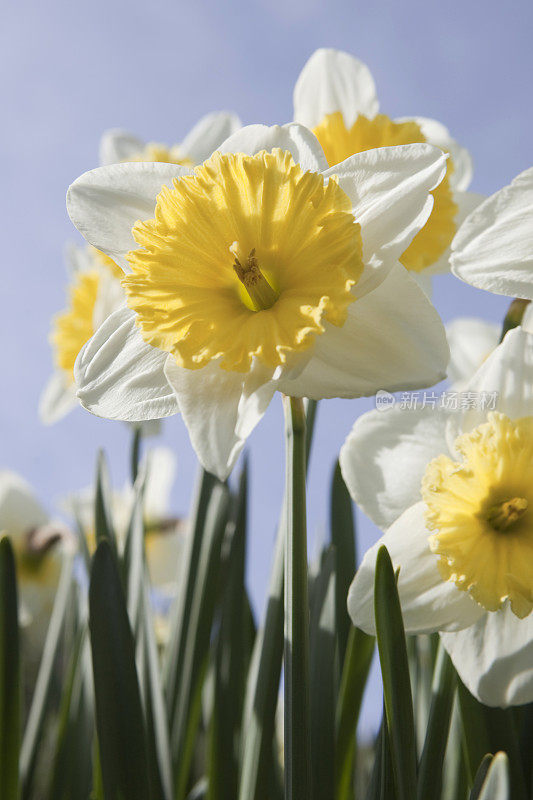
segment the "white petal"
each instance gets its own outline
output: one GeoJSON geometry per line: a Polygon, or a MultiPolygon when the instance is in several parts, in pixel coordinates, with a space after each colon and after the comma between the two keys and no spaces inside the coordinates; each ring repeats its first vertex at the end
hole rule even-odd
{"type": "Polygon", "coordinates": [[[404,409],[397,405],[365,413],[355,423],[340,452],[340,463],[343,476],[353,499],[378,527],[386,530],[408,508],[421,500],[420,488],[422,479],[429,461],[448,450],[445,437],[446,415],[437,408],[425,407],[414,410],[404,409]]]}
{"type": "Polygon", "coordinates": [[[53,373],[40,396],[38,411],[41,422],[46,425],[52,425],[68,414],[71,410],[77,406],[76,389],[73,379],[70,378],[64,370],[58,369],[53,373]]]}
{"type": "Polygon", "coordinates": [[[484,362],[467,384],[466,391],[471,393],[475,401],[472,407],[451,415],[448,425],[447,436],[450,450],[457,435],[472,429],[487,421],[487,412],[491,410],[499,411],[512,419],[533,414],[533,336],[519,327],[509,331],[503,341],[484,362]]]}
{"type": "Polygon", "coordinates": [[[22,537],[33,529],[45,525],[48,521],[48,516],[42,507],[28,483],[15,473],[3,469],[0,473],[0,531],[4,531],[15,540],[22,537]]]}
{"type": "Polygon", "coordinates": [[[101,166],[106,166],[134,159],[144,149],[145,144],[142,140],[130,133],[121,129],[116,128],[105,131],[100,142],[100,162],[101,166]]]}
{"type": "Polygon", "coordinates": [[[88,242],[113,258],[123,269],[130,270],[124,255],[137,246],[132,236],[132,228],[137,220],[153,218],[157,196],[163,185],[171,186],[173,178],[192,173],[190,169],[175,164],[138,162],[110,165],[84,173],[69,188],[67,195],[67,210],[72,221],[88,242]]]}
{"type": "Polygon", "coordinates": [[[216,364],[212,363],[198,371],[179,367],[170,357],[166,366],[166,375],[176,394],[183,419],[188,429],[192,445],[204,468],[224,480],[230,473],[250,433],[263,416],[275,390],[275,385],[270,381],[265,382],[262,375],[256,376],[253,372],[245,374],[223,370],[216,364]]]}
{"type": "Polygon", "coordinates": [[[414,121],[419,125],[428,143],[433,144],[450,153],[454,168],[450,178],[451,185],[455,190],[465,191],[471,183],[473,172],[473,165],[471,156],[467,149],[458,144],[451,136],[447,128],[441,123],[433,119],[422,117],[404,117],[394,121],[399,122],[414,121]]]}
{"type": "Polygon", "coordinates": [[[455,384],[454,388],[462,388],[473,376],[486,359],[498,345],[500,337],[501,326],[475,317],[462,317],[454,320],[446,325],[446,331],[450,348],[450,361],[448,369],[448,377],[455,384]]]}
{"type": "Polygon", "coordinates": [[[198,121],[180,144],[180,150],[196,164],[200,164],[205,160],[230,136],[242,126],[238,117],[230,112],[213,112],[203,117],[198,121]]]}
{"type": "Polygon", "coordinates": [[[507,604],[502,610],[495,612],[486,612],[476,624],[458,633],[441,635],[443,642],[463,682],[474,696],[483,703],[490,706],[522,705],[533,701],[533,613],[522,620],[515,616],[507,604]]]}
{"type": "Polygon", "coordinates": [[[348,53],[332,49],[318,49],[308,60],[298,78],[294,90],[294,120],[312,129],[319,124],[326,114],[341,111],[346,127],[351,127],[360,113],[371,118],[377,113],[379,108],[374,81],[368,67],[362,62],[348,53]]]}
{"type": "Polygon", "coordinates": [[[300,164],[304,171],[322,172],[328,169],[328,165],[322,149],[314,134],[306,128],[298,124],[292,123],[281,126],[251,125],[242,128],[227,139],[218,149],[220,153],[242,153],[252,156],[263,150],[269,152],[276,148],[290,152],[295,162],[300,164]]]}
{"type": "Polygon", "coordinates": [[[174,394],[165,377],[164,364],[169,354],[145,343],[136,324],[136,315],[129,309],[123,308],[110,315],[82,349],[76,361],[74,370],[78,397],[83,406],[97,416],[126,421],[140,421],[156,419],[178,413],[179,409],[174,394]]]}
{"type": "Polygon", "coordinates": [[[452,242],[452,271],[462,280],[475,286],[495,293],[533,300],[533,167],[520,175],[508,186],[502,189],[482,203],[467,219],[452,242]]]}
{"type": "Polygon", "coordinates": [[[430,551],[428,541],[429,533],[425,527],[424,514],[425,504],[420,502],[410,508],[395,522],[378,542],[367,551],[351,585],[348,597],[348,610],[354,624],[369,633],[375,633],[374,612],[374,586],[376,557],[380,546],[386,545],[395,570],[399,569],[398,589],[405,629],[408,634],[420,634],[433,632],[437,630],[459,630],[473,624],[484,612],[466,593],[459,590],[454,584],[442,581],[437,565],[438,557],[430,551]]]}
{"type": "Polygon", "coordinates": [[[446,157],[440,149],[428,144],[412,144],[399,146],[375,149],[356,154],[324,172],[325,177],[337,175],[341,187],[352,200],[355,219],[361,226],[364,259],[367,263],[375,256],[382,261],[385,253],[388,257],[399,258],[428,219],[433,206],[433,196],[429,194],[443,179],[446,169],[446,157]]]}
{"type": "Polygon", "coordinates": [[[444,327],[435,309],[424,293],[401,265],[397,264],[378,287],[350,305],[346,322],[339,328],[326,322],[326,331],[317,337],[313,356],[301,374],[294,381],[281,377],[279,384],[280,390],[288,394],[316,399],[332,397],[356,397],[373,395],[380,389],[392,391],[414,389],[432,385],[445,378],[449,354],[444,327]]]}

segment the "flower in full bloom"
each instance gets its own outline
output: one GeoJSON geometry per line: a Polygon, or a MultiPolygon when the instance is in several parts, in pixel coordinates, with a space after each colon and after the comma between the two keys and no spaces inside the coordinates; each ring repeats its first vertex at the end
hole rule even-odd
{"type": "Polygon", "coordinates": [[[294,92],[294,120],[312,129],[323,148],[330,167],[356,153],[373,148],[419,142],[428,142],[441,148],[450,154],[446,176],[433,192],[434,204],[432,212],[426,224],[400,256],[401,263],[416,276],[421,285],[430,290],[430,275],[449,270],[449,247],[458,226],[465,217],[481,200],[479,195],[466,192],[472,178],[472,163],[469,153],[454,140],[445,126],[435,120],[422,117],[409,117],[394,119],[379,112],[379,105],[373,78],[367,66],[350,54],[332,49],[318,49],[309,59],[298,78],[294,92]]]}
{"type": "Polygon", "coordinates": [[[62,522],[51,519],[26,481],[14,472],[3,469],[0,473],[0,530],[9,536],[14,550],[19,597],[20,615],[32,653],[40,655],[59,579],[63,557],[67,551],[73,551],[75,538],[62,522]]]}
{"type": "Polygon", "coordinates": [[[74,364],[80,350],[107,317],[124,303],[124,294],[120,281],[123,272],[109,257],[93,248],[72,245],[67,249],[66,256],[70,284],[68,289],[69,303],[67,309],[54,317],[50,338],[54,361],[54,370],[41,395],[39,403],[39,415],[44,424],[53,424],[62,418],[78,404],[74,380],[74,364]]]}
{"type": "Polygon", "coordinates": [[[385,413],[374,411],[360,417],[341,450],[341,468],[352,496],[386,534],[366,553],[349,591],[348,606],[353,622],[367,631],[373,631],[373,585],[377,547],[386,545],[399,575],[398,588],[407,633],[417,634],[438,631],[464,684],[483,703],[497,707],[533,701],[533,440],[533,335],[518,327],[510,331],[469,382],[465,405],[456,412],[427,407],[407,412],[398,406],[385,413]],[[495,411],[489,411],[494,396],[498,397],[495,411]]]}
{"type": "Polygon", "coordinates": [[[121,162],[134,161],[162,162],[192,165],[200,164],[210,156],[222,142],[241,127],[241,122],[235,114],[228,112],[213,112],[202,117],[180,143],[169,147],[163,144],[152,142],[145,142],[130,133],[120,129],[111,129],[103,134],[100,144],[100,165],[107,165],[121,162]]]}
{"type": "Polygon", "coordinates": [[[453,240],[451,261],[453,273],[462,280],[474,286],[495,293],[533,301],[533,167],[519,175],[508,185],[487,199],[468,216],[453,240]]]}
{"type": "Polygon", "coordinates": [[[81,404],[99,416],[132,421],[160,418],[180,411],[202,464],[223,479],[229,473],[248,435],[263,415],[275,391],[299,397],[319,398],[368,396],[384,385],[392,390],[431,384],[443,378],[449,353],[443,326],[434,308],[397,259],[428,218],[433,201],[430,193],[445,175],[446,157],[438,148],[422,144],[365,151],[330,169],[313,133],[293,123],[284,127],[248,126],[230,137],[204,164],[196,168],[164,163],[125,163],[97,169],[82,175],[69,189],[67,203],[71,219],[90,243],[110,256],[128,272],[123,280],[128,306],[111,315],[80,353],[74,370],[81,404]]]}

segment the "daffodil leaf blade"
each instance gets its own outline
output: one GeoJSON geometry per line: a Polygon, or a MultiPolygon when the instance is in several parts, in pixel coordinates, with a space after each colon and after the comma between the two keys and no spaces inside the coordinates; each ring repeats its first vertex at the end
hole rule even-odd
{"type": "Polygon", "coordinates": [[[247,527],[248,483],[248,460],[245,459],[239,482],[239,489],[234,501],[232,516],[226,541],[223,571],[226,577],[220,604],[220,621],[214,659],[214,681],[213,704],[210,727],[208,769],[209,789],[208,800],[235,800],[238,789],[239,766],[236,745],[239,739],[245,686],[245,679],[253,645],[254,625],[245,585],[245,570],[247,527]]]}
{"type": "Polygon", "coordinates": [[[43,650],[29,712],[24,731],[20,755],[20,769],[23,800],[32,796],[35,769],[47,713],[50,707],[50,701],[53,688],[53,675],[67,612],[72,594],[72,558],[66,556],[64,560],[43,650]]]}
{"type": "Polygon", "coordinates": [[[187,541],[180,578],[181,589],[171,616],[169,641],[164,653],[163,674],[164,687],[168,710],[170,730],[173,726],[177,707],[177,699],[182,672],[188,633],[188,625],[191,613],[192,600],[195,591],[197,571],[210,497],[216,482],[216,477],[201,469],[190,518],[191,522],[191,531],[187,541]]]}
{"type": "Polygon", "coordinates": [[[322,553],[320,569],[314,581],[310,614],[310,721],[312,784],[317,797],[333,800],[335,788],[335,700],[338,686],[336,654],[336,552],[334,547],[330,547],[322,553]]]}
{"type": "Polygon", "coordinates": [[[72,648],[70,653],[59,711],[58,729],[48,796],[60,800],[77,799],[87,795],[90,785],[88,781],[90,774],[90,761],[87,757],[86,743],[80,725],[79,705],[83,691],[82,680],[81,659],[86,639],[86,629],[79,627],[74,637],[72,648]],[[85,756],[86,766],[85,771],[80,762],[85,756]]]}
{"type": "Polygon", "coordinates": [[[377,555],[374,593],[376,632],[383,684],[384,700],[389,743],[397,796],[398,800],[411,800],[417,795],[417,759],[413,707],[404,628],[395,574],[387,547],[381,546],[377,555]]]}
{"type": "Polygon", "coordinates": [[[508,755],[503,752],[499,752],[492,759],[482,786],[479,793],[473,800],[511,800],[515,796],[511,794],[511,779],[508,755]]]}
{"type": "Polygon", "coordinates": [[[330,516],[331,540],[336,549],[337,557],[336,598],[337,632],[339,647],[339,662],[343,663],[346,650],[351,623],[347,610],[346,601],[350,584],[356,571],[356,537],[354,513],[352,501],[343,478],[338,460],[333,471],[330,498],[330,516]]]}
{"type": "Polygon", "coordinates": [[[129,800],[146,800],[149,795],[147,748],[143,713],[135,660],[135,648],[121,582],[116,561],[110,542],[101,539],[93,558],[89,591],[89,617],[95,696],[96,722],[103,787],[106,800],[114,800],[123,797],[129,800]]]}
{"type": "Polygon", "coordinates": [[[337,702],[336,713],[336,800],[347,800],[353,796],[352,781],[356,744],[356,732],[363,695],[369,675],[375,648],[375,639],[352,625],[350,629],[337,702]]]}
{"type": "Polygon", "coordinates": [[[284,645],[284,613],[283,606],[284,584],[284,549],[285,529],[282,523],[278,531],[268,593],[267,607],[264,622],[257,632],[248,673],[242,723],[243,737],[240,769],[239,800],[267,800],[269,779],[273,765],[273,741],[284,645]]]}
{"type": "Polygon", "coordinates": [[[193,750],[194,733],[200,717],[201,690],[206,672],[211,641],[214,614],[217,598],[221,564],[221,547],[230,512],[230,493],[226,484],[217,480],[211,488],[203,525],[199,531],[198,554],[190,601],[190,612],[186,622],[186,634],[183,641],[183,650],[179,652],[181,667],[176,687],[175,708],[171,710],[173,721],[171,729],[171,746],[176,784],[176,795],[179,800],[185,796],[193,750]]]}
{"type": "Polygon", "coordinates": [[[441,793],[443,768],[456,686],[456,675],[450,658],[440,642],[434,670],[429,716],[424,744],[419,766],[418,781],[418,800],[430,800],[441,793]]]}
{"type": "Polygon", "coordinates": [[[19,773],[19,762],[21,727],[21,696],[20,651],[17,584],[14,552],[9,538],[5,536],[0,541],[0,772],[3,796],[16,800],[20,796],[19,773]]]}
{"type": "Polygon", "coordinates": [[[147,734],[148,758],[152,796],[166,800],[173,800],[173,783],[168,726],[159,665],[159,659],[152,611],[150,603],[148,579],[146,569],[143,578],[143,594],[140,612],[142,616],[142,656],[144,660],[143,681],[143,694],[147,734]]]}
{"type": "Polygon", "coordinates": [[[97,457],[94,516],[96,541],[106,540],[110,542],[116,553],[117,551],[115,534],[113,524],[112,506],[111,497],[111,486],[108,467],[104,452],[100,450],[97,457]]]}

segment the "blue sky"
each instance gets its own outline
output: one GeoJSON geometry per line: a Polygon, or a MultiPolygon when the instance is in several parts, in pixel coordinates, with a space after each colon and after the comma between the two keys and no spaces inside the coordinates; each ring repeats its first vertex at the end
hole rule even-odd
{"type": "MultiPolygon", "coordinates": [[[[96,166],[101,131],[119,125],[146,139],[171,143],[179,140],[202,114],[217,109],[235,109],[244,122],[282,123],[291,120],[293,84],[312,50],[323,45],[349,50],[370,65],[377,84],[382,111],[392,116],[419,115],[440,119],[473,154],[475,165],[474,191],[491,194],[531,164],[533,109],[531,102],[533,5],[527,0],[440,3],[411,1],[363,3],[340,0],[274,0],[182,3],[158,0],[149,3],[96,0],[86,4],[52,0],[46,4],[30,0],[4,9],[0,46],[4,118],[0,131],[3,175],[0,199],[2,227],[2,312],[0,322],[2,367],[0,465],[24,474],[51,510],[60,497],[91,482],[97,444],[108,451],[117,483],[122,483],[127,471],[129,433],[125,426],[96,419],[80,409],[52,428],[43,428],[37,417],[38,395],[52,368],[48,337],[51,315],[65,304],[64,244],[78,238],[65,213],[66,186],[82,172],[96,166]]],[[[258,610],[262,608],[283,481],[283,445],[280,401],[275,401],[251,440],[252,498],[249,585],[258,610]]],[[[326,530],[330,468],[356,416],[371,405],[371,401],[329,401],[320,405],[309,483],[309,526],[311,543],[326,530]]],[[[434,302],[445,320],[467,313],[498,321],[505,314],[506,299],[479,292],[448,276],[436,281],[434,302]]],[[[197,467],[183,424],[176,418],[165,422],[163,441],[176,449],[179,463],[173,510],[186,513],[197,467]]],[[[377,532],[361,518],[362,547],[372,541],[377,532]]]]}

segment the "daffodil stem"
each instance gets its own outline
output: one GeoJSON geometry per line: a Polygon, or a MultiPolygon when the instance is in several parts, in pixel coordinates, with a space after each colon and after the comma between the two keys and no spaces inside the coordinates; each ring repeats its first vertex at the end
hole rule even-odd
{"type": "Polygon", "coordinates": [[[139,465],[142,436],[141,425],[133,425],[133,432],[131,454],[131,473],[132,483],[134,484],[137,478],[139,465]]]}
{"type": "Polygon", "coordinates": [[[285,649],[284,653],[285,729],[285,800],[310,800],[310,726],[309,673],[309,616],[305,480],[306,466],[306,418],[303,401],[298,398],[284,397],[286,441],[286,489],[285,502],[286,516],[285,565],[285,649]]]}
{"type": "Polygon", "coordinates": [[[518,298],[512,300],[509,307],[503,322],[500,340],[501,343],[508,331],[520,325],[526,309],[530,302],[529,300],[518,298]]]}

